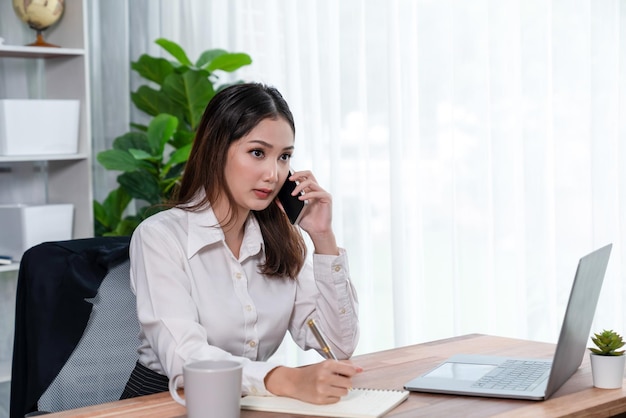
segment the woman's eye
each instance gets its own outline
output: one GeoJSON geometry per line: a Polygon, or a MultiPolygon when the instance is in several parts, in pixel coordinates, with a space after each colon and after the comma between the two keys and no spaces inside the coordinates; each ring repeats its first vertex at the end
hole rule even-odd
{"type": "Polygon", "coordinates": [[[280,159],[284,161],[287,161],[292,157],[291,154],[284,154],[282,155],[281,155],[280,159]]]}
{"type": "Polygon", "coordinates": [[[263,151],[256,149],[254,150],[252,150],[251,153],[254,157],[260,158],[263,157],[264,154],[263,151]]]}

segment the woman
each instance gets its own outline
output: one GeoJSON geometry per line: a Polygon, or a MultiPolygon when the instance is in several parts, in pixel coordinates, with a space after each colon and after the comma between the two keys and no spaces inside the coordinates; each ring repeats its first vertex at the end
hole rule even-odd
{"type": "Polygon", "coordinates": [[[321,349],[306,322],[312,317],[324,332],[337,358],[346,359],[352,355],[358,340],[357,296],[351,284],[345,251],[337,247],[331,224],[332,199],[309,171],[296,171],[289,179],[300,182],[292,194],[305,193],[300,199],[309,201],[298,226],[309,234],[314,247],[312,262],[306,259],[306,246],[298,228],[290,224],[276,197],[289,172],[294,145],[295,126],[288,105],[275,88],[249,82],[225,88],[211,100],[204,113],[173,207],[148,218],[134,232],[131,242],[131,284],[136,295],[139,321],[141,325],[139,359],[122,398],[167,390],[167,377],[182,372],[183,365],[191,360],[236,358],[243,363],[242,393],[287,396],[314,403],[334,403],[350,389],[352,377],[362,369],[348,361],[327,360],[303,367],[293,368],[266,362],[281,343],[287,331],[302,349],[321,349]]]}

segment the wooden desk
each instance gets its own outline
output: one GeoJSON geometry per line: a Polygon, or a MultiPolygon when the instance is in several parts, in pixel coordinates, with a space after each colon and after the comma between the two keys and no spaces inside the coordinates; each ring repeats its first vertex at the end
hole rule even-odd
{"type": "MultiPolygon", "coordinates": [[[[396,418],[413,418],[422,416],[527,417],[608,417],[626,413],[626,388],[610,390],[597,389],[593,387],[588,355],[586,353],[581,367],[548,401],[528,401],[416,393],[412,393],[406,401],[386,416],[396,418]]],[[[428,370],[449,356],[458,353],[474,353],[551,358],[556,347],[552,344],[475,334],[368,354],[354,357],[353,361],[366,370],[354,379],[354,384],[358,387],[402,389],[403,385],[415,376],[428,370]]],[[[173,401],[168,393],[152,395],[47,415],[51,418],[62,417],[120,417],[124,416],[157,418],[162,417],[185,417],[185,409],[173,401]]],[[[279,415],[242,410],[241,418],[267,418],[279,415]]],[[[282,417],[303,418],[295,415],[280,415],[282,417]]]]}

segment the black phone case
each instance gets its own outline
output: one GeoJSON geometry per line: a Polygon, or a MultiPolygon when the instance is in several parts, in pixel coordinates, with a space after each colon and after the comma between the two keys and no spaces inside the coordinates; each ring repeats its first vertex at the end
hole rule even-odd
{"type": "Polygon", "coordinates": [[[282,204],[285,211],[289,219],[292,224],[297,224],[300,215],[305,206],[305,202],[298,199],[298,195],[294,196],[291,195],[292,191],[296,188],[296,183],[287,179],[281,188],[278,194],[278,198],[282,204]]]}

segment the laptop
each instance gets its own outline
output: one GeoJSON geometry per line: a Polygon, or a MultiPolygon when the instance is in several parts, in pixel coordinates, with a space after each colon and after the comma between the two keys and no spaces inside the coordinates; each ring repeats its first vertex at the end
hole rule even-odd
{"type": "Polygon", "coordinates": [[[503,357],[488,355],[458,354],[449,358],[432,370],[406,383],[404,387],[409,391],[516,399],[539,400],[546,400],[563,385],[579,367],[583,358],[602,284],[613,244],[609,244],[580,259],[576,272],[555,352],[552,360],[544,359],[503,357]]]}

